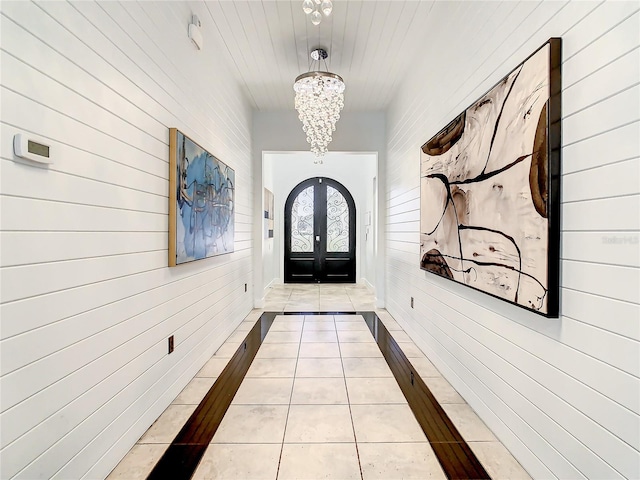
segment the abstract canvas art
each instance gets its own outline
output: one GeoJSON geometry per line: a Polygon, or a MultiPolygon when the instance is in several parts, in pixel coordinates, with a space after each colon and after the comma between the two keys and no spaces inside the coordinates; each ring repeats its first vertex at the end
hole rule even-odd
{"type": "Polygon", "coordinates": [[[273,193],[269,190],[265,188],[264,191],[264,238],[274,238],[274,197],[273,193]]]}
{"type": "Polygon", "coordinates": [[[561,39],[550,40],[421,147],[421,174],[420,268],[469,286],[545,316],[558,316],[560,145],[561,39]]]}
{"type": "Polygon", "coordinates": [[[175,128],[170,128],[170,194],[169,223],[169,266],[175,266],[183,263],[232,252],[234,248],[234,219],[235,171],[175,128]]]}

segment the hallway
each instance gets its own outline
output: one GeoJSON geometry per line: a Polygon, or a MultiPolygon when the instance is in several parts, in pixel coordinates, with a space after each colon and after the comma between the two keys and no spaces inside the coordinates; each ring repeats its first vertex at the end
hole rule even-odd
{"type": "MultiPolygon", "coordinates": [[[[362,316],[350,314],[276,315],[241,385],[194,474],[195,479],[406,479],[447,478],[362,316]]],[[[254,310],[228,339],[112,472],[109,479],[133,479],[146,477],[210,388],[261,315],[263,310],[254,310]]],[[[380,309],[377,314],[492,478],[529,478],[526,473],[386,311],[380,309]]],[[[266,300],[265,311],[354,311],[373,310],[373,297],[364,287],[356,285],[279,285],[272,288],[266,300]]]]}

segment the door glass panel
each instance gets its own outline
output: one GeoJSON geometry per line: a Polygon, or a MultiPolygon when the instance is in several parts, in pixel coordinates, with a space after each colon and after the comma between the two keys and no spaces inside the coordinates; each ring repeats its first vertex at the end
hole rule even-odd
{"type": "Polygon", "coordinates": [[[327,252],[349,252],[349,208],[345,199],[341,193],[331,186],[327,185],[327,252]]]}
{"type": "Polygon", "coordinates": [[[313,252],[314,218],[314,185],[309,187],[300,192],[294,201],[291,210],[291,252],[313,252]]]}

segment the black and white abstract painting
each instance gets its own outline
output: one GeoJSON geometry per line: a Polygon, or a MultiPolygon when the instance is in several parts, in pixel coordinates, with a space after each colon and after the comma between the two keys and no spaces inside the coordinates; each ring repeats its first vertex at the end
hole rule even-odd
{"type": "Polygon", "coordinates": [[[551,119],[557,116],[559,125],[559,76],[552,65],[559,56],[559,39],[552,39],[421,147],[421,211],[420,264],[422,269],[467,285],[546,316],[557,315],[558,216],[559,128],[550,129],[551,119]]]}

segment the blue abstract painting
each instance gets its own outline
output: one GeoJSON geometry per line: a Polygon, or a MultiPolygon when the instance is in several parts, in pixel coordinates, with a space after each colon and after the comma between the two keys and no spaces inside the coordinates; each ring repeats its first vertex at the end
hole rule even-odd
{"type": "Polygon", "coordinates": [[[235,171],[176,129],[170,129],[171,177],[169,265],[172,266],[209,257],[234,252],[234,213],[235,171]]]}

